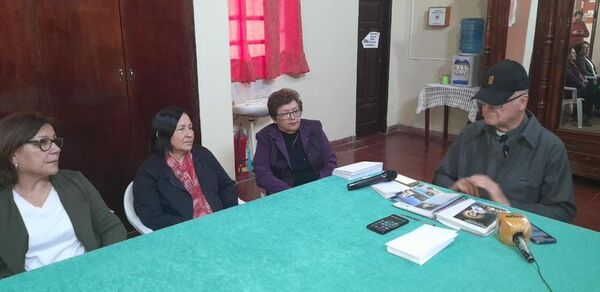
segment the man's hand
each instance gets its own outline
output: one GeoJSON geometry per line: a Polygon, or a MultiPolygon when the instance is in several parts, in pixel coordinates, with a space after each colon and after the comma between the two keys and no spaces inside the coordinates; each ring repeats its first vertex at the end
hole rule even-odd
{"type": "Polygon", "coordinates": [[[467,180],[470,184],[476,188],[480,188],[485,190],[489,195],[490,199],[494,201],[505,205],[510,206],[509,200],[507,199],[499,185],[489,177],[485,175],[474,175],[467,178],[457,181],[457,183],[463,180],[467,180]]]}
{"type": "Polygon", "coordinates": [[[479,197],[479,191],[478,187],[471,182],[468,178],[462,178],[458,180],[454,183],[454,184],[450,186],[450,189],[464,193],[474,196],[479,197]]]}

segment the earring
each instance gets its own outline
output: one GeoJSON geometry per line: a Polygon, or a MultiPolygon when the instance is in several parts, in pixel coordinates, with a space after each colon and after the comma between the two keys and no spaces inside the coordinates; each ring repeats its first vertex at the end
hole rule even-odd
{"type": "Polygon", "coordinates": [[[15,169],[18,169],[18,163],[16,162],[14,162],[15,169]]]}

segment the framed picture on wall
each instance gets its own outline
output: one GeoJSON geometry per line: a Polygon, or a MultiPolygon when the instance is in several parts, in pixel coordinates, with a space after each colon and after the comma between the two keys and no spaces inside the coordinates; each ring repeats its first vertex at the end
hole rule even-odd
{"type": "Polygon", "coordinates": [[[428,26],[441,27],[446,27],[449,25],[450,13],[450,7],[429,7],[428,12],[428,26]]]}

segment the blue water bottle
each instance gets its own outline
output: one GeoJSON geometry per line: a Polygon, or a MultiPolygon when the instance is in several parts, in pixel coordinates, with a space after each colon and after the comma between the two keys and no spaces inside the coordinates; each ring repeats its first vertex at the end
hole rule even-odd
{"type": "Polygon", "coordinates": [[[460,41],[460,46],[459,48],[462,53],[476,54],[480,53],[483,47],[484,22],[484,18],[465,18],[461,20],[460,41]]]}

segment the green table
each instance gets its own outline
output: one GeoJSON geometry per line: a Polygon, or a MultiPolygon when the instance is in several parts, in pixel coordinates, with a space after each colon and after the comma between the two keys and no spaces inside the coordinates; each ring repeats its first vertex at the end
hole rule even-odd
{"type": "MultiPolygon", "coordinates": [[[[454,242],[424,265],[418,265],[386,252],[385,243],[421,225],[415,221],[385,235],[380,235],[366,229],[366,224],[390,214],[407,214],[368,188],[350,192],[345,189],[346,180],[330,177],[303,186],[127,241],[71,259],[0,281],[0,291],[212,291],[345,290],[368,291],[482,291],[512,289],[523,291],[544,291],[545,287],[539,277],[534,265],[526,263],[515,248],[501,244],[494,235],[484,238],[461,232],[454,242]]],[[[541,246],[529,245],[553,291],[600,291],[600,233],[542,217],[526,213],[535,224],[557,238],[558,244],[541,246]]]]}

